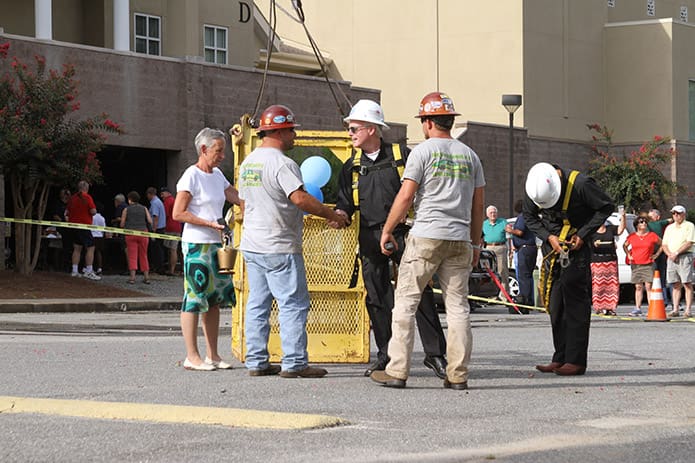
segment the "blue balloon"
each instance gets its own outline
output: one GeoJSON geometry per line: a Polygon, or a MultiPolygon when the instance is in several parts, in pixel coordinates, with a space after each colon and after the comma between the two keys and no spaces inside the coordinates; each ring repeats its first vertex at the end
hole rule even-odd
{"type": "Polygon", "coordinates": [[[323,194],[320,187],[312,183],[305,182],[304,186],[307,192],[317,199],[319,202],[323,203],[323,198],[324,200],[323,194]]]}
{"type": "Polygon", "coordinates": [[[330,165],[326,159],[320,156],[311,156],[302,163],[300,169],[302,173],[303,179],[306,183],[317,185],[319,187],[325,186],[331,178],[331,169],[330,165]]]}

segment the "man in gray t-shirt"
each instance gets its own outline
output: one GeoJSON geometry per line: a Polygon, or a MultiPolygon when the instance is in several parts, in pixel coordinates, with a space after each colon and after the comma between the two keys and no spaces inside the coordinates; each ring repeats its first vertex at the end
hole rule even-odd
{"type": "Polygon", "coordinates": [[[390,211],[380,240],[383,253],[388,255],[397,244],[393,234],[394,229],[405,217],[410,206],[414,206],[415,213],[414,224],[410,231],[401,263],[392,316],[392,335],[388,349],[390,360],[384,371],[374,371],[370,377],[376,382],[388,387],[404,388],[408,377],[413,346],[415,315],[423,289],[436,272],[439,276],[447,308],[448,339],[447,344],[447,377],[443,382],[444,387],[459,390],[467,389],[468,369],[471,354],[472,338],[468,300],[468,278],[479,257],[482,226],[485,182],[481,163],[476,153],[464,144],[452,138],[451,132],[456,114],[452,101],[445,93],[433,92],[423,98],[418,116],[421,120],[426,141],[417,146],[410,154],[403,176],[403,183],[390,211]]]}
{"type": "Polygon", "coordinates": [[[296,163],[283,154],[294,146],[296,124],[294,115],[288,107],[273,104],[263,112],[259,129],[261,144],[240,164],[238,185],[243,219],[243,227],[240,245],[246,265],[249,291],[245,312],[246,364],[251,376],[279,375],[286,378],[307,377],[322,377],[327,373],[325,369],[308,366],[306,325],[309,306],[309,296],[302,250],[303,211],[325,218],[336,223],[339,228],[345,227],[346,220],[305,191],[300,170],[296,163]],[[272,299],[276,300],[279,311],[281,345],[283,354],[281,367],[269,364],[268,341],[270,329],[269,319],[272,299]]]}

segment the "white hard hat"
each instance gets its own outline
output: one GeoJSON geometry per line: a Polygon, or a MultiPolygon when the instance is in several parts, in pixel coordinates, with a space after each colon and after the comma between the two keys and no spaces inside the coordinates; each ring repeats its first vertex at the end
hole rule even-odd
{"type": "Polygon", "coordinates": [[[555,167],[548,163],[543,162],[535,164],[529,171],[526,180],[525,189],[526,193],[533,202],[539,207],[543,209],[547,209],[552,207],[558,202],[561,192],[561,182],[560,177],[555,167]]]}
{"type": "Polygon", "coordinates": [[[361,99],[352,108],[348,117],[344,118],[344,122],[348,123],[354,120],[358,121],[362,121],[379,125],[384,129],[389,129],[389,126],[384,121],[384,116],[383,111],[380,105],[374,101],[366,99],[361,99]]]}

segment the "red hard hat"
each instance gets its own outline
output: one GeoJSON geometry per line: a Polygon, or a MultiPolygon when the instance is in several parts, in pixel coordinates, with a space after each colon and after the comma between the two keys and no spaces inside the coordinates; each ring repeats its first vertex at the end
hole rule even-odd
{"type": "Polygon", "coordinates": [[[288,128],[299,127],[299,124],[295,124],[295,117],[292,111],[287,107],[283,105],[272,105],[264,110],[260,119],[260,124],[258,128],[259,131],[267,131],[288,128]]]}
{"type": "Polygon", "coordinates": [[[441,92],[431,92],[422,98],[419,108],[419,114],[414,117],[418,118],[432,116],[444,116],[448,115],[453,116],[461,115],[455,111],[453,101],[449,96],[441,92]]]}

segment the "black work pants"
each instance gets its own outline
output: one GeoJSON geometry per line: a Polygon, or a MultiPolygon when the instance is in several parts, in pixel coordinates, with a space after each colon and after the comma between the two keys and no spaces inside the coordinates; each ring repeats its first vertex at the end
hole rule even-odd
{"type": "MultiPolygon", "coordinates": [[[[149,244],[148,251],[148,258],[150,265],[151,271],[156,272],[160,272],[164,270],[164,260],[165,254],[164,250],[163,241],[157,238],[158,239],[151,239],[149,244]]],[[[154,231],[157,233],[165,234],[165,228],[161,228],[154,231]]]]}
{"type": "Polygon", "coordinates": [[[569,363],[586,366],[589,337],[591,306],[591,289],[590,250],[586,243],[577,251],[571,251],[569,255],[570,259],[568,267],[562,269],[558,258],[555,264],[549,306],[555,352],[551,361],[562,363],[569,363]]]}
{"type": "MultiPolygon", "coordinates": [[[[390,268],[390,262],[400,263],[403,252],[405,231],[393,233],[398,243],[398,249],[390,257],[382,254],[380,248],[381,227],[360,228],[359,239],[360,257],[362,264],[362,270],[366,291],[366,305],[378,351],[378,359],[387,359],[388,345],[392,333],[391,325],[394,302],[394,291],[391,281],[390,268]]],[[[416,320],[425,354],[431,356],[443,356],[446,352],[446,339],[435,306],[432,290],[428,285],[423,292],[422,298],[416,314],[416,320]]]]}

